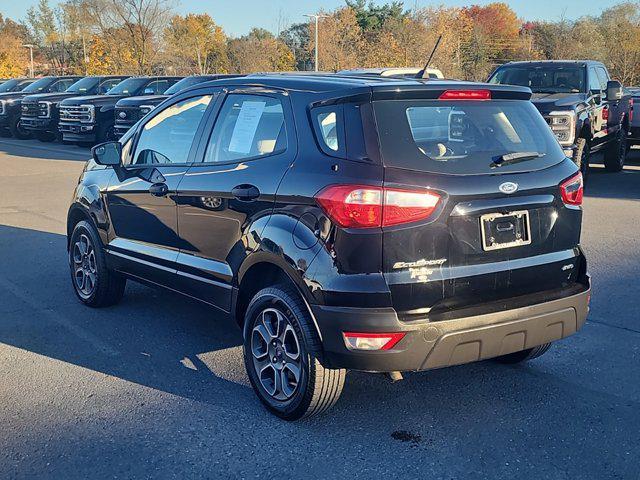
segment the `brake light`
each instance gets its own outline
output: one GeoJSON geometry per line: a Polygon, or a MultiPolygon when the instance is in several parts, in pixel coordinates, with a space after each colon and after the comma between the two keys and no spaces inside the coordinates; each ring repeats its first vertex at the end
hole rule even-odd
{"type": "Polygon", "coordinates": [[[609,118],[609,110],[608,106],[605,106],[602,111],[602,117],[603,121],[607,121],[609,118]]]}
{"type": "Polygon", "coordinates": [[[583,200],[583,194],[584,190],[582,173],[579,173],[560,184],[560,190],[562,199],[565,204],[578,206],[582,204],[583,200]]]}
{"type": "Polygon", "coordinates": [[[447,90],[442,93],[439,97],[440,100],[491,100],[491,91],[484,89],[479,89],[477,90],[447,90]]]}
{"type": "Polygon", "coordinates": [[[363,333],[343,332],[343,336],[346,347],[351,350],[389,350],[399,342],[406,334],[402,332],[388,333],[363,333]]]}
{"type": "Polygon", "coordinates": [[[397,225],[426,219],[432,215],[440,200],[440,195],[431,191],[397,189],[358,185],[334,185],[324,189],[315,198],[328,216],[341,227],[350,228],[370,228],[397,225]]]}

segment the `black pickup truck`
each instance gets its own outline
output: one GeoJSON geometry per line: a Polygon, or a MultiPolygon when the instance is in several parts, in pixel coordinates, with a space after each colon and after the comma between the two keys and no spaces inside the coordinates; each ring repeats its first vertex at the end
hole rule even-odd
{"type": "Polygon", "coordinates": [[[627,149],[627,134],[629,130],[632,104],[630,96],[625,94],[619,81],[612,80],[606,68],[602,63],[594,61],[528,61],[526,62],[510,62],[499,67],[490,75],[489,83],[519,85],[531,88],[533,95],[531,100],[543,116],[556,136],[566,155],[574,160],[585,177],[588,171],[590,155],[597,152],[604,152],[604,164],[607,171],[620,171],[624,165],[627,149]]]}
{"type": "Polygon", "coordinates": [[[114,133],[116,138],[122,137],[134,124],[167,98],[187,88],[200,83],[226,78],[232,78],[241,76],[242,75],[224,74],[213,74],[211,75],[201,75],[185,77],[165,91],[163,95],[147,95],[130,97],[124,98],[118,101],[115,108],[115,126],[114,133]]]}
{"type": "Polygon", "coordinates": [[[29,95],[43,93],[62,92],[83,77],[77,76],[46,76],[38,79],[21,90],[17,91],[0,94],[0,128],[4,129],[8,128],[12,135],[18,139],[26,139],[30,137],[31,132],[21,127],[21,116],[22,110],[21,106],[23,98],[29,95]]]}
{"type": "Polygon", "coordinates": [[[58,127],[64,141],[87,145],[97,144],[114,138],[114,111],[116,103],[123,98],[142,95],[160,95],[183,77],[155,77],[132,77],[121,82],[110,90],[104,95],[84,96],[68,98],[60,102],[60,119],[58,127]]]}
{"type": "Polygon", "coordinates": [[[103,95],[112,88],[128,77],[122,75],[118,76],[89,76],[81,79],[71,85],[64,92],[35,94],[24,97],[22,101],[22,110],[20,122],[23,129],[31,132],[39,141],[52,141],[60,137],[58,127],[60,102],[66,98],[95,95],[103,95]]]}

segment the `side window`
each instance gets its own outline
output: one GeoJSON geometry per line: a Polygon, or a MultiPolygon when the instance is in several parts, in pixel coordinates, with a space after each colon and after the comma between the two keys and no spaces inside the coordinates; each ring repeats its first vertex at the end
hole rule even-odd
{"type": "Polygon", "coordinates": [[[332,106],[319,107],[313,109],[311,115],[317,140],[322,150],[329,155],[336,156],[345,152],[344,117],[342,105],[330,105],[332,106]]]}
{"type": "Polygon", "coordinates": [[[269,155],[286,150],[287,140],[282,101],[276,98],[258,95],[230,94],[225,100],[217,119],[208,143],[204,161],[217,163],[221,162],[238,161],[245,159],[269,155]]]}
{"type": "Polygon", "coordinates": [[[189,154],[196,132],[206,110],[212,99],[212,95],[206,95],[183,100],[159,111],[143,125],[132,161],[133,165],[179,164],[187,163],[189,154]]]}
{"type": "Polygon", "coordinates": [[[589,90],[592,92],[598,92],[601,90],[601,86],[600,81],[598,78],[595,68],[591,67],[590,66],[588,70],[589,82],[589,90]]]}
{"type": "Polygon", "coordinates": [[[601,87],[602,90],[605,91],[607,87],[607,85],[609,78],[604,68],[598,66],[597,71],[597,72],[599,80],[601,87]]]}

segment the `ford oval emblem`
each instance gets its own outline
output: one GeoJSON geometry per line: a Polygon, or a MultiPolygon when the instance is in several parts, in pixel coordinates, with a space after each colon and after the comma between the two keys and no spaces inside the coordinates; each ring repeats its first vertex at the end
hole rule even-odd
{"type": "Polygon", "coordinates": [[[120,112],[119,112],[118,116],[123,119],[126,117],[126,113],[122,111],[120,112]]]}
{"type": "Polygon", "coordinates": [[[513,182],[504,182],[499,186],[499,190],[504,193],[506,194],[510,194],[516,192],[518,188],[518,184],[513,182]]]}

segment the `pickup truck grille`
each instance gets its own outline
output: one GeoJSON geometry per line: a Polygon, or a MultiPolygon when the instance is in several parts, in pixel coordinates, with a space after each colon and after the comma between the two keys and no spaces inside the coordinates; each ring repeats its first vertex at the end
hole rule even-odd
{"type": "Polygon", "coordinates": [[[78,122],[87,123],[92,121],[92,115],[88,107],[84,106],[60,106],[60,112],[59,117],[61,121],[70,122],[78,122]]]}
{"type": "Polygon", "coordinates": [[[22,107],[21,115],[24,117],[37,117],[40,113],[40,108],[38,104],[36,103],[25,103],[23,100],[21,109],[22,107]]]}
{"type": "Polygon", "coordinates": [[[115,123],[118,125],[123,125],[130,126],[137,122],[141,117],[140,111],[139,107],[117,107],[115,110],[115,123]]]}

